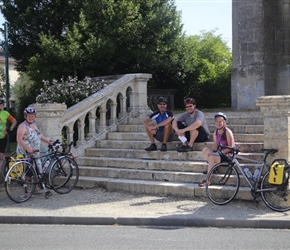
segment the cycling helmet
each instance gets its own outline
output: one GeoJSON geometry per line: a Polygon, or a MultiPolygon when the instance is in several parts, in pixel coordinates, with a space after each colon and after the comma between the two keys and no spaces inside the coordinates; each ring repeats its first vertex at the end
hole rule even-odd
{"type": "Polygon", "coordinates": [[[226,122],[227,118],[227,116],[223,113],[221,112],[219,112],[214,115],[214,119],[217,117],[223,117],[223,118],[226,122]]]}
{"type": "Polygon", "coordinates": [[[6,102],[4,100],[4,98],[0,97],[0,102],[2,103],[6,102]]]}
{"type": "Polygon", "coordinates": [[[24,115],[31,114],[35,114],[35,116],[37,112],[36,111],[33,107],[28,107],[24,109],[24,115]]]}
{"type": "Polygon", "coordinates": [[[184,104],[185,106],[190,104],[195,105],[196,105],[196,103],[195,99],[191,98],[193,97],[189,97],[184,100],[184,104]]]}
{"type": "Polygon", "coordinates": [[[167,98],[162,96],[161,96],[157,98],[157,104],[161,103],[162,102],[166,103],[167,105],[168,101],[167,98]]]}

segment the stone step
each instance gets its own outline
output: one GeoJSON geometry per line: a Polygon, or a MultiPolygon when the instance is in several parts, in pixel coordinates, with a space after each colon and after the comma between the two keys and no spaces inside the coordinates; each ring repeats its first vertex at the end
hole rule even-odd
{"type": "MultiPolygon", "coordinates": [[[[189,153],[180,153],[174,150],[174,151],[161,152],[159,151],[148,152],[143,149],[138,150],[134,149],[111,149],[109,150],[105,148],[90,148],[86,150],[86,157],[94,157],[125,158],[139,159],[150,160],[167,160],[190,161],[205,161],[201,151],[193,151],[189,153]]],[[[254,160],[262,160],[263,154],[258,152],[256,153],[241,153],[239,154],[245,157],[249,157],[254,160]]]]}
{"type": "Polygon", "coordinates": [[[157,160],[126,158],[119,158],[101,157],[103,158],[95,157],[91,157],[86,156],[77,158],[77,163],[81,166],[107,167],[122,168],[130,169],[153,170],[167,171],[196,172],[201,172],[205,170],[207,165],[206,161],[189,161],[167,160],[157,160]]]}
{"type": "MultiPolygon", "coordinates": [[[[139,141],[147,141],[149,140],[147,134],[148,133],[142,132],[144,133],[138,132],[134,133],[124,132],[110,132],[109,134],[108,132],[107,139],[110,140],[120,140],[139,141]]],[[[264,139],[264,135],[262,134],[240,134],[236,133],[234,134],[236,142],[237,141],[244,142],[263,142],[264,139]]],[[[179,141],[176,135],[174,137],[174,141],[179,141]]]]}
{"type": "MultiPolygon", "coordinates": [[[[260,112],[253,112],[249,114],[245,112],[225,112],[228,118],[227,123],[229,127],[235,124],[246,125],[263,125],[264,120],[260,112]]],[[[205,111],[205,115],[206,119],[208,125],[213,125],[214,121],[213,116],[214,118],[215,113],[206,113],[205,111]]],[[[140,118],[130,118],[130,124],[134,125],[138,125],[142,124],[142,119],[140,118]]],[[[175,118],[176,117],[180,114],[174,114],[175,118]]]]}
{"type": "MultiPolygon", "coordinates": [[[[198,184],[191,183],[177,182],[157,181],[141,180],[137,180],[110,178],[91,177],[85,176],[80,176],[77,186],[84,188],[91,188],[96,187],[103,188],[109,191],[122,191],[143,194],[147,194],[165,196],[174,196],[191,198],[198,197],[207,197],[204,187],[199,187],[198,184]]],[[[241,187],[235,199],[242,200],[253,200],[251,193],[249,188],[241,187]]]]}
{"type": "MultiPolygon", "coordinates": [[[[263,134],[264,132],[264,125],[232,125],[228,127],[234,132],[232,133],[254,134],[263,134]]],[[[118,131],[121,132],[135,132],[133,133],[140,132],[144,132],[144,127],[141,125],[118,125],[118,131]]],[[[212,132],[215,130],[215,126],[213,125],[208,125],[210,132],[212,132]]]]}
{"type": "MultiPolygon", "coordinates": [[[[149,170],[139,169],[121,168],[103,167],[99,167],[83,166],[79,168],[81,176],[87,176],[105,178],[110,178],[138,180],[162,181],[190,183],[194,183],[198,184],[204,180],[206,176],[205,174],[189,171],[190,172],[180,171],[173,171],[169,169],[165,171],[163,170],[149,170]]],[[[247,183],[242,175],[240,177],[240,185],[246,187],[247,183]]]]}
{"type": "MultiPolygon", "coordinates": [[[[150,143],[144,143],[144,141],[133,141],[113,140],[98,140],[96,143],[96,147],[100,148],[117,149],[143,149],[148,146],[149,146],[150,143]]],[[[236,147],[242,151],[243,152],[254,152],[256,153],[260,151],[263,147],[263,143],[261,142],[252,142],[248,143],[236,142],[236,147]]],[[[211,147],[212,148],[213,146],[213,142],[209,141],[208,142],[200,143],[196,143],[193,145],[193,149],[201,151],[205,146],[211,147]]],[[[175,142],[171,142],[167,144],[168,151],[175,150],[176,150],[179,145],[182,144],[177,141],[175,142]]],[[[160,143],[156,143],[159,149],[160,149],[160,143]]]]}

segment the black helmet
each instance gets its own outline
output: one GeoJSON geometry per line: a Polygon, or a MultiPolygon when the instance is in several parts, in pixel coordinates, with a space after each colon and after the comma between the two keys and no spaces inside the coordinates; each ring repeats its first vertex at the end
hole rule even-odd
{"type": "Polygon", "coordinates": [[[214,119],[217,117],[223,117],[224,120],[227,120],[227,116],[223,113],[221,112],[219,112],[214,115],[214,119]]]}
{"type": "Polygon", "coordinates": [[[191,98],[193,97],[189,97],[184,100],[184,104],[185,106],[189,104],[196,105],[196,103],[195,99],[191,98]]]}
{"type": "Polygon", "coordinates": [[[162,102],[166,103],[167,105],[168,102],[166,97],[160,96],[157,98],[157,104],[161,103],[162,102]]]}

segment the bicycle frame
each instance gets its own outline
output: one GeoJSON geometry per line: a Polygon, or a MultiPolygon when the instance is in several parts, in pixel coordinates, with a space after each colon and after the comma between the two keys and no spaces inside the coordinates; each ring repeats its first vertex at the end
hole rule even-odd
{"type": "Polygon", "coordinates": [[[277,188],[272,188],[262,189],[258,188],[259,184],[261,181],[263,177],[263,174],[265,174],[265,171],[269,172],[269,167],[266,163],[266,159],[268,155],[266,152],[262,161],[255,160],[250,158],[238,155],[234,155],[232,161],[228,164],[234,167],[236,166],[239,171],[244,177],[250,187],[252,191],[256,192],[269,191],[273,191],[277,188]],[[261,169],[258,176],[257,181],[253,184],[251,180],[247,177],[243,170],[243,166],[240,164],[239,160],[242,160],[247,162],[248,163],[252,163],[259,164],[259,165],[261,169]]]}

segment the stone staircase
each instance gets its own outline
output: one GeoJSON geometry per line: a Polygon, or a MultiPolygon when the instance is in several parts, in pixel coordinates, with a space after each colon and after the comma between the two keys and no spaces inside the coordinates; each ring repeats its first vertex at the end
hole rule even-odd
{"type": "MultiPolygon", "coordinates": [[[[204,160],[201,151],[204,146],[212,146],[213,142],[209,141],[205,143],[194,143],[194,152],[184,153],[180,153],[176,151],[176,147],[181,144],[177,139],[167,145],[169,151],[165,152],[158,151],[148,152],[143,149],[150,144],[150,142],[139,119],[132,119],[129,125],[118,125],[118,131],[109,133],[106,140],[98,140],[95,147],[87,149],[85,155],[77,158],[80,169],[80,178],[78,184],[79,187],[87,188],[98,187],[104,188],[110,191],[120,191],[158,195],[165,196],[171,195],[181,197],[206,196],[205,189],[198,186],[198,183],[202,181],[206,176],[202,173],[206,168],[207,164],[204,160]]],[[[263,147],[263,119],[259,112],[227,112],[228,120],[228,126],[234,132],[237,148],[242,151],[241,155],[250,156],[254,159],[261,159],[262,155],[259,150],[263,147]]],[[[236,199],[252,199],[249,188],[245,187],[241,187],[236,199]]],[[[214,131],[213,118],[214,113],[205,113],[208,121],[210,131],[214,131]]],[[[255,164],[246,164],[254,171],[255,164]]],[[[157,142],[158,149],[162,145],[157,142]]]]}

